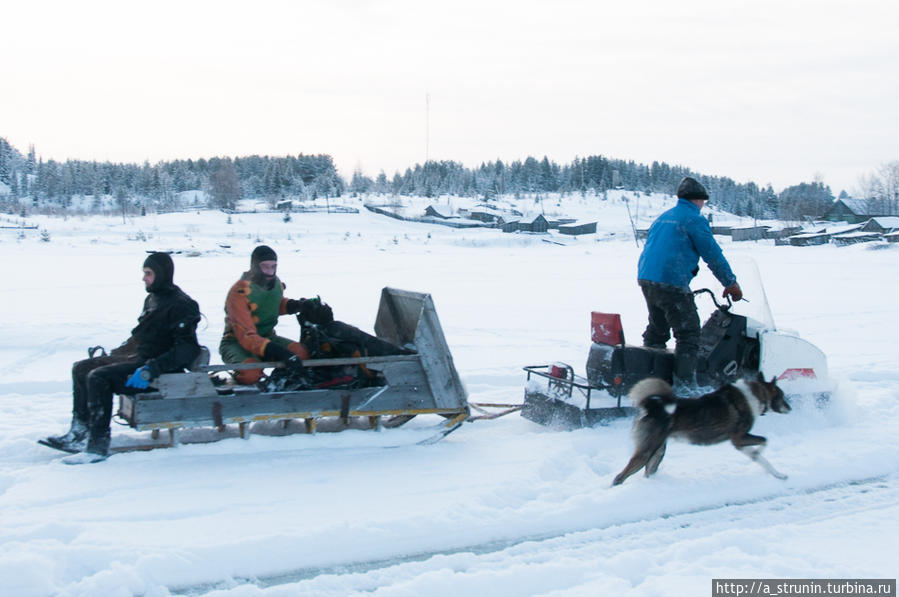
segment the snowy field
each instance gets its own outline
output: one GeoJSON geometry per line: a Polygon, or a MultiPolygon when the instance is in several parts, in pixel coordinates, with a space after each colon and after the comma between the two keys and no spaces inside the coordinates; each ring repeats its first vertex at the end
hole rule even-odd
{"type": "MultiPolygon", "coordinates": [[[[98,465],[70,467],[35,440],[67,429],[71,409],[70,368],[93,345],[115,346],[129,336],[144,297],[140,267],[147,250],[175,250],[175,282],[198,301],[205,316],[199,337],[217,356],[226,290],[249,265],[249,252],[261,240],[279,252],[279,273],[291,297],[321,295],[339,318],[371,331],[382,286],[431,293],[458,370],[473,402],[520,403],[525,379],[521,366],[565,360],[583,375],[589,344],[590,310],[621,312],[628,341],[639,342],[646,315],[635,277],[638,253],[623,202],[573,199],[556,208],[580,219],[599,219],[599,234],[574,239],[404,223],[362,210],[357,214],[297,214],[286,224],[279,214],[225,214],[205,211],[134,218],[106,217],[33,218],[51,237],[43,243],[37,231],[0,230],[3,316],[0,327],[0,596],[143,596],[270,597],[295,596],[481,596],[711,595],[711,578],[897,578],[899,538],[899,279],[899,246],[774,247],[772,241],[721,244],[739,273],[759,267],[776,325],[794,330],[826,352],[836,391],[827,410],[800,402],[790,415],[765,415],[754,428],[769,439],[767,458],[790,478],[779,482],[726,444],[706,448],[673,443],[656,477],[634,476],[618,488],[609,484],[631,455],[630,421],[569,432],[547,430],[516,415],[469,423],[435,446],[415,445],[438,420],[422,416],[395,430],[233,437],[214,443],[116,455],[98,465]]],[[[655,198],[640,207],[641,226],[672,201],[655,198]]],[[[296,335],[296,322],[284,317],[280,334],[296,335]]],[[[114,424],[113,434],[141,434],[114,424]]],[[[749,306],[763,304],[748,291],[749,306]]]]}

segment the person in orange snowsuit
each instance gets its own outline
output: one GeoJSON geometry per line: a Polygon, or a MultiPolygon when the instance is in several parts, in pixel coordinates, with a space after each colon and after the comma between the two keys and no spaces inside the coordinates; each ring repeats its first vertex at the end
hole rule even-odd
{"type": "MultiPolygon", "coordinates": [[[[295,373],[302,373],[302,359],[309,359],[309,352],[303,344],[277,335],[274,330],[280,315],[299,313],[322,306],[318,299],[289,299],[284,296],[285,286],[277,276],[277,253],[267,245],[260,245],[251,253],[251,266],[229,290],[225,304],[225,328],[219,349],[224,364],[281,361],[295,373]]],[[[247,369],[234,372],[235,381],[240,384],[252,384],[258,382],[263,374],[263,369],[247,369]]]]}

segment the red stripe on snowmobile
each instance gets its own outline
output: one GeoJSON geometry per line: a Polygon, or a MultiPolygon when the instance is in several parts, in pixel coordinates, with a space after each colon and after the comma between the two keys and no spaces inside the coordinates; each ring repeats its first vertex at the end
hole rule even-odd
{"type": "Polygon", "coordinates": [[[802,378],[815,378],[817,377],[813,368],[791,368],[784,371],[778,378],[778,380],[794,380],[802,378]]]}

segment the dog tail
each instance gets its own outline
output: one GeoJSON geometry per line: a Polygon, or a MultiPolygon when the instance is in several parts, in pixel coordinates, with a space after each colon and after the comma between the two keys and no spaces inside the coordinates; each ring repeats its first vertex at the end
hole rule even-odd
{"type": "Polygon", "coordinates": [[[645,411],[651,409],[651,403],[661,407],[672,406],[676,404],[675,396],[671,386],[665,380],[658,378],[646,378],[634,385],[629,392],[629,398],[634,406],[645,411]]]}

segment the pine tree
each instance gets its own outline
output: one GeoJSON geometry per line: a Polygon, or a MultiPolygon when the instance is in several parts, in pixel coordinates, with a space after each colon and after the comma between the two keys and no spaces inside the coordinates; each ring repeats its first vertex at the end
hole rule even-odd
{"type": "Polygon", "coordinates": [[[116,187],[114,195],[116,203],[120,208],[124,225],[126,221],[126,210],[128,202],[127,198],[127,194],[125,190],[122,186],[116,187]]]}
{"type": "Polygon", "coordinates": [[[233,163],[228,159],[224,159],[219,162],[218,166],[210,177],[210,185],[213,205],[223,209],[235,209],[237,202],[242,198],[242,191],[239,179],[233,163]]]}
{"type": "Polygon", "coordinates": [[[29,146],[29,149],[26,162],[26,173],[31,174],[35,174],[35,170],[37,165],[36,156],[36,152],[33,144],[29,146]]]}
{"type": "Polygon", "coordinates": [[[375,191],[379,194],[384,194],[389,192],[389,184],[385,173],[382,169],[379,173],[375,183],[375,191]]]}

